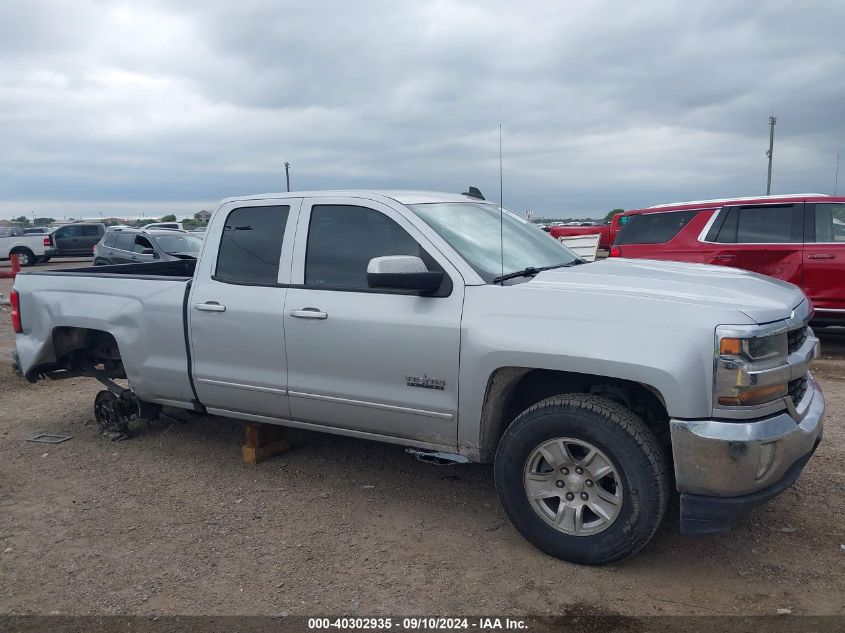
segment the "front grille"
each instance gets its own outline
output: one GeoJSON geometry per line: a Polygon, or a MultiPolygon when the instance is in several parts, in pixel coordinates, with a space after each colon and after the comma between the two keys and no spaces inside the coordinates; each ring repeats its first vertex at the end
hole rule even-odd
{"type": "Polygon", "coordinates": [[[791,354],[799,350],[806,340],[808,336],[808,326],[805,325],[797,329],[788,332],[788,353],[791,354]]]}
{"type": "Polygon", "coordinates": [[[792,398],[793,404],[797,406],[801,401],[807,389],[808,383],[808,379],[806,375],[800,378],[793,380],[788,383],[788,388],[789,396],[792,398]]]}

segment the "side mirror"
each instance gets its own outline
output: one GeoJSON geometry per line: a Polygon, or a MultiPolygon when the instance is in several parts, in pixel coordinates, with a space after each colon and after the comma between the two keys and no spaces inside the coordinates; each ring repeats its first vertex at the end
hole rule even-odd
{"type": "Polygon", "coordinates": [[[150,255],[154,256],[156,254],[155,253],[154,249],[150,248],[143,248],[140,254],[143,255],[150,255]]]}
{"type": "Polygon", "coordinates": [[[419,257],[411,256],[384,256],[374,258],[369,261],[367,269],[367,279],[369,288],[383,288],[409,290],[414,290],[424,293],[436,292],[440,287],[444,275],[443,271],[429,271],[424,263],[419,257]]]}

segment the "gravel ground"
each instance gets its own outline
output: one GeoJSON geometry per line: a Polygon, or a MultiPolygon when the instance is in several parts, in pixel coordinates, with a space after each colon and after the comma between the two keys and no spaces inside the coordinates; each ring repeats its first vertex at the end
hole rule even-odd
{"type": "MultiPolygon", "coordinates": [[[[845,430],[845,334],[825,335],[817,373],[828,399],[825,439],[795,487],[753,513],[729,535],[681,537],[668,520],[645,552],[620,565],[602,568],[581,567],[555,560],[534,549],[513,530],[498,505],[490,466],[475,465],[440,467],[419,463],[398,447],[315,433],[292,432],[293,450],[255,467],[240,462],[242,423],[214,417],[191,417],[182,423],[164,419],[138,428],[132,440],[112,443],[92,425],[92,406],[99,384],[87,378],[29,385],[12,374],[8,363],[0,360],[0,614],[359,614],[560,614],[575,607],[602,614],[773,614],[784,608],[796,614],[845,614],[845,500],[845,430]],[[74,438],[57,446],[25,441],[40,432],[67,433],[74,438]]],[[[14,341],[7,310],[0,312],[0,357],[7,358],[14,341]]],[[[8,296],[9,280],[0,280],[0,292],[8,296]]]]}

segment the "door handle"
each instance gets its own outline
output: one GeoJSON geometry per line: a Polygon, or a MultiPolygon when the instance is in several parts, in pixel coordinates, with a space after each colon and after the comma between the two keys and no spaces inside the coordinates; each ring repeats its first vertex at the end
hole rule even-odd
{"type": "Polygon", "coordinates": [[[735,260],[736,256],[734,255],[727,254],[724,254],[720,255],[716,255],[715,260],[723,262],[729,262],[735,260]]]}
{"type": "Polygon", "coordinates": [[[208,302],[204,303],[195,303],[193,307],[197,310],[201,311],[212,312],[225,312],[227,306],[217,303],[219,302],[208,302]]]}
{"type": "Polygon", "coordinates": [[[327,319],[327,313],[315,308],[305,308],[298,310],[292,310],[289,315],[295,318],[312,319],[317,319],[322,320],[327,319]]]}
{"type": "Polygon", "coordinates": [[[822,253],[820,254],[812,254],[808,255],[808,259],[821,260],[828,260],[835,259],[835,254],[822,253]]]}

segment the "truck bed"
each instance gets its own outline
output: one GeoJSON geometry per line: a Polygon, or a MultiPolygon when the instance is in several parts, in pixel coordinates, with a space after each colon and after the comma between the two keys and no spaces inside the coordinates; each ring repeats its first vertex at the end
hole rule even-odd
{"type": "Polygon", "coordinates": [[[45,270],[28,273],[34,275],[65,276],[110,277],[119,276],[123,278],[128,277],[153,280],[159,279],[180,280],[187,280],[193,278],[196,263],[196,259],[184,259],[186,260],[159,262],[122,264],[117,265],[95,266],[56,270],[45,270]]]}
{"type": "Polygon", "coordinates": [[[20,294],[20,308],[23,331],[17,338],[18,361],[22,372],[31,380],[47,369],[87,369],[110,357],[120,361],[122,371],[139,397],[149,402],[191,408],[193,388],[190,382],[190,359],[186,325],[186,305],[196,260],[185,260],[19,273],[13,286],[20,294]]]}

